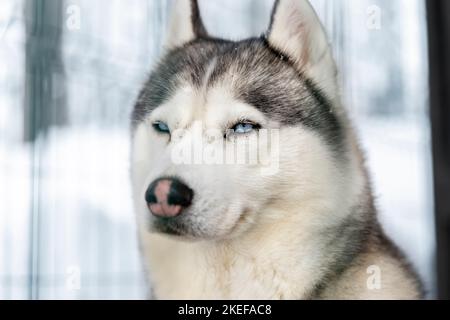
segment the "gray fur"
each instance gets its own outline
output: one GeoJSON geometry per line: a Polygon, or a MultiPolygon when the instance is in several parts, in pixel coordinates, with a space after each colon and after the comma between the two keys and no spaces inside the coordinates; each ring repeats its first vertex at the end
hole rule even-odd
{"type": "Polygon", "coordinates": [[[345,139],[341,123],[328,99],[314,82],[298,72],[289,59],[271,47],[264,37],[237,42],[233,42],[210,38],[198,39],[172,51],[163,60],[152,74],[145,85],[135,106],[132,118],[134,125],[145,119],[148,113],[169,99],[183,80],[198,88],[206,81],[209,86],[219,85],[223,83],[234,83],[233,93],[236,98],[248,103],[258,109],[267,116],[285,126],[294,126],[300,124],[318,132],[328,144],[338,151],[342,151],[345,139]],[[204,79],[207,73],[207,69],[213,59],[216,64],[208,79],[204,79]]]}
{"type": "MultiPolygon", "coordinates": [[[[418,276],[402,253],[384,233],[378,221],[369,178],[362,155],[345,114],[331,97],[326,96],[320,86],[300,71],[289,57],[271,46],[264,36],[236,42],[213,38],[208,35],[201,20],[197,1],[192,1],[192,25],[197,38],[167,53],[146,82],[135,105],[132,115],[132,125],[133,131],[153,110],[166,102],[183,86],[188,84],[196,88],[204,87],[209,89],[226,84],[234,98],[252,106],[282,127],[291,127],[302,126],[318,134],[329,148],[334,152],[332,161],[342,172],[349,171],[351,159],[358,158],[364,182],[361,193],[357,195],[357,203],[352,202],[349,213],[344,219],[319,227],[317,247],[321,255],[321,265],[316,272],[318,276],[315,282],[302,297],[312,299],[335,297],[345,293],[347,289],[346,277],[352,277],[353,270],[365,270],[371,255],[392,258],[399,266],[398,275],[412,283],[413,288],[408,296],[423,297],[423,289],[418,276]]],[[[174,236],[190,234],[203,240],[214,242],[208,230],[196,222],[207,217],[206,212],[200,211],[168,220],[158,220],[155,227],[164,233],[174,236]]],[[[225,241],[218,246],[219,256],[228,258],[225,241]]],[[[218,205],[213,201],[208,199],[205,211],[218,205]]],[[[272,199],[266,199],[265,206],[269,206],[272,199]]],[[[240,258],[237,253],[232,259],[240,258]]],[[[347,184],[344,188],[350,188],[347,184]]]]}

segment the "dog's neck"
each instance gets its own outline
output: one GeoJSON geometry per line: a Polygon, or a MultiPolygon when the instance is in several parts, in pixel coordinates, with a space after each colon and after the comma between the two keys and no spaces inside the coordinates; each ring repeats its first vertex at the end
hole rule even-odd
{"type": "MultiPolygon", "coordinates": [[[[349,259],[352,252],[346,252],[346,237],[355,238],[355,234],[358,230],[346,230],[356,224],[350,214],[348,223],[338,225],[326,224],[310,217],[304,220],[310,221],[307,226],[301,221],[305,214],[289,216],[286,212],[286,219],[259,224],[241,236],[231,240],[192,242],[186,242],[160,235],[146,235],[143,246],[149,263],[151,281],[157,298],[240,299],[302,299],[314,297],[324,278],[338,271],[340,259],[349,259]]],[[[320,216],[320,211],[309,214],[320,216]]]]}

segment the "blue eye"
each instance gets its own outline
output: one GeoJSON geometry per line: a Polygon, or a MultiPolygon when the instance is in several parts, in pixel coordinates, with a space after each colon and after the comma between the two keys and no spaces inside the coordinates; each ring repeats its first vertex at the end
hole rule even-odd
{"type": "Polygon", "coordinates": [[[168,126],[168,125],[163,122],[158,121],[153,124],[153,128],[158,132],[168,134],[170,134],[170,130],[168,126]]]}
{"type": "Polygon", "coordinates": [[[233,130],[235,134],[245,134],[253,132],[254,130],[258,130],[260,127],[261,126],[251,123],[240,123],[236,125],[231,129],[233,130]]]}

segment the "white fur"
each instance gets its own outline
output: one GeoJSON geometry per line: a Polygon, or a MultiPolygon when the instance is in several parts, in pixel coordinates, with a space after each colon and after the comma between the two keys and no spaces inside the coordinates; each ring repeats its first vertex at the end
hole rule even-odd
{"type": "Polygon", "coordinates": [[[192,13],[191,0],[174,0],[174,5],[172,11],[172,15],[169,22],[169,26],[165,44],[165,48],[169,50],[182,45],[190,41],[195,39],[195,33],[191,21],[192,13]]]}
{"type": "MultiPolygon", "coordinates": [[[[295,299],[308,298],[318,281],[322,279],[327,267],[327,255],[332,253],[333,245],[322,241],[325,234],[356,213],[352,209],[366,191],[367,182],[358,147],[350,142],[346,161],[337,161],[336,156],[318,134],[303,126],[285,127],[268,119],[255,108],[234,99],[228,86],[220,83],[213,88],[201,87],[197,90],[186,84],[172,98],[151,113],[146,121],[138,125],[133,135],[132,158],[132,174],[135,206],[143,255],[156,297],[162,299],[295,299]],[[279,172],[275,175],[262,175],[259,165],[215,165],[175,164],[171,161],[171,151],[178,146],[189,143],[187,133],[197,130],[216,129],[220,132],[241,118],[249,119],[266,126],[280,129],[279,151],[280,155],[279,172]],[[153,218],[147,209],[144,196],[147,187],[155,178],[176,174],[195,191],[194,201],[188,213],[192,215],[192,222],[205,233],[196,241],[153,233],[150,229],[153,218]],[[183,129],[181,136],[176,141],[156,133],[150,124],[155,121],[165,121],[172,131],[183,129]]],[[[280,0],[268,41],[297,61],[298,66],[325,88],[328,95],[337,99],[335,105],[339,108],[335,69],[323,30],[314,12],[306,0],[280,0]]],[[[369,298],[414,297],[413,283],[400,270],[399,262],[375,250],[357,258],[359,263],[349,269],[337,283],[331,284],[324,292],[325,298],[369,298]],[[371,264],[379,264],[383,269],[383,293],[367,290],[365,271],[371,264]]],[[[184,41],[191,36],[189,32],[180,41],[184,41]]],[[[186,9],[186,0],[178,9],[186,9]]],[[[209,147],[220,147],[212,143],[209,147]]]]}
{"type": "Polygon", "coordinates": [[[276,9],[268,39],[272,45],[292,59],[296,64],[298,69],[303,72],[319,86],[334,101],[338,101],[336,79],[336,68],[324,29],[313,8],[307,0],[280,0],[276,9]]]}
{"type": "MultiPolygon", "coordinates": [[[[142,243],[156,293],[159,298],[300,298],[310,290],[320,274],[316,271],[320,266],[321,243],[316,240],[316,235],[341,221],[348,213],[362,186],[361,174],[335,164],[329,150],[316,134],[304,128],[281,128],[280,137],[280,172],[275,176],[262,176],[257,167],[235,166],[225,166],[218,168],[207,166],[171,166],[167,141],[153,133],[149,123],[138,126],[134,139],[133,156],[134,188],[138,196],[135,200],[139,221],[142,243]],[[179,176],[190,184],[196,192],[197,202],[209,208],[197,207],[198,211],[204,212],[204,219],[198,219],[218,238],[199,242],[187,242],[147,232],[147,221],[150,215],[144,202],[144,192],[152,180],[169,172],[179,176]],[[240,221],[243,208],[250,208],[244,221],[240,221]]],[[[198,120],[210,127],[222,128],[228,123],[244,116],[267,124],[265,117],[252,107],[233,100],[225,89],[220,87],[204,93],[193,90],[180,90],[179,94],[151,114],[149,119],[163,119],[172,125],[172,131],[175,125],[187,127],[198,120]]]]}

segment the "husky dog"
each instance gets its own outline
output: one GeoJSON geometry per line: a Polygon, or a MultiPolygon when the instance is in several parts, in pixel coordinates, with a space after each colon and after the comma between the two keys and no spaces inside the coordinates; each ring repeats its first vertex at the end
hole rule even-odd
{"type": "MultiPolygon", "coordinates": [[[[208,34],[202,22],[197,1],[180,0],[176,2],[167,44],[167,52],[141,91],[132,115],[132,141],[131,164],[134,199],[141,248],[154,296],[159,299],[419,299],[423,297],[420,281],[400,251],[385,235],[378,221],[369,178],[360,147],[341,103],[336,68],[324,29],[309,2],[305,0],[276,0],[268,32],[264,36],[236,42],[214,38],[208,34]],[[262,172],[268,162],[207,164],[202,161],[174,161],[175,150],[190,146],[204,137],[206,141],[198,153],[202,154],[207,149],[220,153],[225,147],[241,142],[247,143],[264,131],[277,131],[276,139],[260,139],[258,147],[276,152],[278,163],[272,173],[262,172]]],[[[273,159],[266,154],[260,158],[273,159]]]]}

